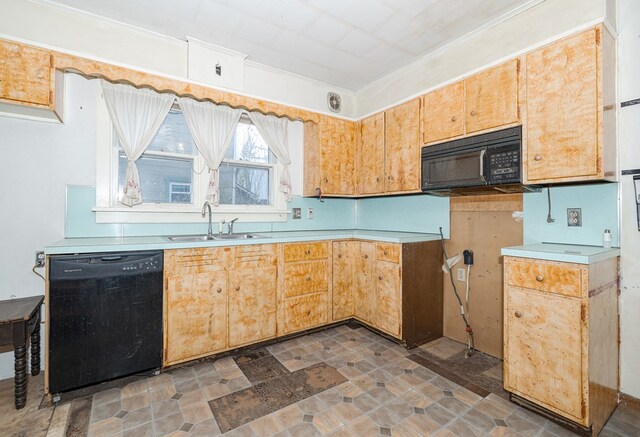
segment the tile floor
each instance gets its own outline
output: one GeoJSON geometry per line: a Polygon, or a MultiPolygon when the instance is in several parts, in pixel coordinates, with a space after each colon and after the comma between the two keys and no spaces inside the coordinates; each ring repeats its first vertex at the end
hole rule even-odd
{"type": "MultiPolygon", "coordinates": [[[[499,382],[502,374],[490,357],[478,357],[482,364],[473,378],[463,379],[456,373],[464,345],[445,338],[410,351],[364,328],[352,325],[344,325],[217,360],[204,360],[167,371],[161,375],[112,386],[92,394],[83,394],[52,407],[42,403],[42,375],[31,379],[27,407],[19,412],[13,409],[13,380],[0,381],[0,435],[27,436],[218,436],[426,436],[569,436],[573,434],[556,425],[505,400],[487,379],[499,382]],[[435,372],[445,373],[450,371],[451,380],[435,372]]],[[[605,437],[640,436],[640,415],[619,408],[600,435],[605,437]]]]}

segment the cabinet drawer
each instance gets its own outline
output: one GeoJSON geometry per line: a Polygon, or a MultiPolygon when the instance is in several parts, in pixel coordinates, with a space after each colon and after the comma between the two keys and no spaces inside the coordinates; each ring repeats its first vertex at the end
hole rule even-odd
{"type": "Polygon", "coordinates": [[[318,293],[316,294],[302,296],[286,299],[284,305],[284,317],[285,321],[284,326],[284,332],[289,333],[311,328],[317,326],[328,323],[329,319],[329,305],[328,293],[318,293]]]}
{"type": "Polygon", "coordinates": [[[532,260],[512,258],[507,260],[507,283],[513,286],[555,293],[568,296],[580,297],[582,288],[582,272],[580,267],[574,265],[549,262],[549,263],[542,262],[538,260],[532,260]]]}
{"type": "Polygon", "coordinates": [[[382,261],[386,261],[396,263],[400,262],[400,244],[394,244],[376,243],[376,259],[382,261]]]}
{"type": "Polygon", "coordinates": [[[284,244],[284,262],[308,260],[326,258],[328,257],[328,242],[311,242],[307,243],[284,244]]]}
{"type": "Polygon", "coordinates": [[[315,292],[328,291],[328,261],[315,261],[292,263],[285,265],[284,272],[284,291],[285,297],[290,297],[315,292]]]}
{"type": "Polygon", "coordinates": [[[250,269],[271,267],[275,267],[277,264],[277,246],[274,244],[263,244],[259,245],[236,246],[233,250],[233,266],[237,269],[250,269]]]}
{"type": "Polygon", "coordinates": [[[164,267],[165,273],[176,272],[182,272],[195,273],[209,271],[216,271],[223,270],[228,268],[231,251],[230,247],[222,247],[218,248],[202,248],[186,249],[164,250],[164,267]]]}

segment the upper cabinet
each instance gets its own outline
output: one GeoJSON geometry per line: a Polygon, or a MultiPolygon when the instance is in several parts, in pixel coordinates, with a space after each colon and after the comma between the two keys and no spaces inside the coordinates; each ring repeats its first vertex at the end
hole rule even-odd
{"type": "Polygon", "coordinates": [[[420,190],[420,155],[421,151],[420,130],[420,99],[415,99],[385,111],[385,192],[407,192],[420,190]]]}
{"type": "Polygon", "coordinates": [[[524,144],[526,160],[525,173],[525,183],[543,183],[566,182],[615,178],[615,78],[614,74],[615,60],[613,37],[601,26],[550,44],[526,55],[526,140],[524,144]]]}
{"type": "Polygon", "coordinates": [[[54,82],[54,71],[51,53],[47,50],[8,41],[0,40],[0,113],[14,115],[28,118],[61,119],[61,105],[55,105],[63,97],[61,92],[56,100],[54,95],[54,86],[62,87],[62,72],[54,82]]]}
{"type": "Polygon", "coordinates": [[[356,129],[356,122],[323,116],[317,124],[310,122],[305,123],[304,134],[304,179],[303,196],[317,196],[319,192],[323,195],[352,196],[355,192],[355,177],[356,129]]]}
{"type": "Polygon", "coordinates": [[[364,119],[358,123],[357,138],[357,194],[378,194],[384,192],[385,180],[385,115],[383,111],[374,115],[364,119]]]}
{"type": "Polygon", "coordinates": [[[465,80],[465,133],[473,133],[494,128],[510,125],[519,121],[518,100],[518,85],[519,59],[514,59],[507,62],[474,75],[465,80]]]}
{"type": "Polygon", "coordinates": [[[429,143],[449,138],[460,136],[464,134],[464,82],[461,81],[445,87],[436,90],[429,93],[424,96],[423,113],[423,143],[429,143]]]}
{"type": "Polygon", "coordinates": [[[520,122],[519,109],[520,59],[515,59],[483,71],[458,82],[433,91],[423,96],[422,133],[422,140],[424,144],[429,144],[493,129],[511,126],[520,122]]]}

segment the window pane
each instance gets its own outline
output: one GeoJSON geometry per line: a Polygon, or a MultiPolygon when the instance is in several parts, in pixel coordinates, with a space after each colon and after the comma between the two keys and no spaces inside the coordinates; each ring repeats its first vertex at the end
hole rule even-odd
{"type": "MultiPolygon", "coordinates": [[[[179,111],[171,110],[161,125],[154,138],[146,150],[151,151],[158,151],[184,154],[193,156],[195,148],[191,134],[183,114],[179,111]]],[[[120,149],[122,149],[114,129],[113,137],[114,145],[120,149]]]]}
{"type": "Polygon", "coordinates": [[[219,168],[220,188],[220,203],[223,204],[237,205],[241,204],[264,205],[270,204],[269,193],[269,169],[231,165],[223,163],[219,168]]]}
{"type": "Polygon", "coordinates": [[[237,160],[260,163],[274,163],[275,159],[268,146],[252,123],[240,122],[237,127],[234,136],[225,156],[225,160],[237,160]]]}
{"type": "MultiPolygon", "coordinates": [[[[192,160],[189,160],[149,157],[143,155],[136,163],[140,179],[143,203],[191,203],[192,181],[192,160]]],[[[121,154],[119,158],[119,184],[118,193],[121,198],[126,175],[127,161],[125,155],[121,154]]]]}

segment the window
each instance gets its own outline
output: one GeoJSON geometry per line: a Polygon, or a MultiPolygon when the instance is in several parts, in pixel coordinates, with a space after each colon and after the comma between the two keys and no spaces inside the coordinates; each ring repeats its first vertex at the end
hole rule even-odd
{"type": "Polygon", "coordinates": [[[220,186],[220,204],[229,205],[267,205],[271,203],[276,159],[255,127],[247,118],[243,117],[238,125],[235,134],[219,170],[220,186]]]}
{"type": "MultiPolygon", "coordinates": [[[[202,222],[201,211],[209,181],[210,174],[204,160],[198,152],[185,119],[177,103],[170,111],[150,145],[136,162],[140,180],[143,204],[130,208],[119,203],[126,177],[127,159],[115,133],[104,100],[100,98],[98,120],[98,139],[96,193],[97,222],[138,223],[163,223],[202,222]]],[[[217,218],[229,220],[238,217],[243,221],[286,221],[286,200],[277,188],[280,168],[274,155],[247,116],[242,116],[231,143],[219,170],[220,205],[213,211],[217,218]]],[[[302,143],[302,127],[296,131],[296,140],[302,143]]]]}
{"type": "MultiPolygon", "coordinates": [[[[191,189],[194,177],[194,160],[196,156],[196,149],[190,132],[184,117],[176,106],[168,114],[151,143],[136,163],[138,170],[142,194],[144,203],[177,203],[188,204],[192,203],[191,189]]],[[[114,146],[118,151],[118,181],[117,192],[119,202],[123,192],[123,187],[126,180],[127,162],[126,156],[114,131],[112,135],[114,146]]]]}

